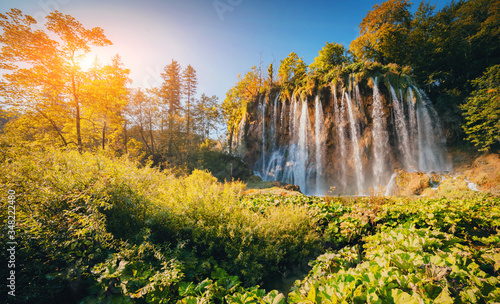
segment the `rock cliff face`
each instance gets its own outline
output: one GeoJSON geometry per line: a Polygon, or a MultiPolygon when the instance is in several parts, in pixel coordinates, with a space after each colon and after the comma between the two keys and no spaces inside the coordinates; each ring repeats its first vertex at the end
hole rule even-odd
{"type": "Polygon", "coordinates": [[[246,113],[237,127],[233,145],[236,152],[265,180],[298,185],[304,194],[324,195],[334,187],[336,194],[356,194],[369,193],[370,188],[386,188],[396,168],[410,172],[443,172],[451,169],[439,120],[430,100],[408,77],[390,73],[374,76],[349,76],[335,81],[326,87],[317,88],[317,92],[308,94],[304,92],[293,94],[293,98],[286,98],[277,90],[258,96],[254,102],[248,104],[246,113]]]}

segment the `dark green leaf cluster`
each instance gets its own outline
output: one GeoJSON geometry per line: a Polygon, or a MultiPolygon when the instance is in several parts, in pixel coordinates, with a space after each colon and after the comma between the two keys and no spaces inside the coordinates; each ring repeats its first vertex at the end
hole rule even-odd
{"type": "Polygon", "coordinates": [[[481,151],[488,151],[492,149],[497,149],[500,145],[500,65],[496,65],[487,69],[483,76],[474,80],[472,83],[476,88],[472,93],[471,97],[468,98],[466,103],[461,106],[466,123],[463,127],[468,136],[468,140],[472,141],[475,145],[479,147],[481,151]]]}
{"type": "Polygon", "coordinates": [[[296,282],[288,298],[288,303],[337,303],[341,302],[398,303],[489,303],[500,300],[500,201],[498,197],[481,195],[466,199],[390,199],[375,197],[348,199],[341,198],[331,199],[312,205],[318,210],[317,215],[327,239],[336,243],[339,250],[328,251],[311,263],[313,268],[306,279],[296,282]]]}

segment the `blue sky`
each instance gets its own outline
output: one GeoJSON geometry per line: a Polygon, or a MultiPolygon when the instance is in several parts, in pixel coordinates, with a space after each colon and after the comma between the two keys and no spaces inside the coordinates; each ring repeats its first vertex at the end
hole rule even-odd
{"type": "Polygon", "coordinates": [[[228,89],[235,83],[238,73],[244,74],[254,65],[258,65],[261,59],[264,70],[272,62],[276,65],[293,50],[309,65],[327,41],[340,43],[347,47],[359,34],[358,26],[367,12],[381,0],[343,1],[225,0],[172,0],[168,1],[152,0],[135,1],[129,0],[42,0],[38,1],[19,0],[0,2],[0,11],[5,12],[15,7],[41,21],[44,16],[56,9],[77,19],[86,27],[101,27],[114,45],[96,49],[95,53],[102,62],[108,62],[112,55],[119,54],[126,67],[130,69],[134,87],[146,87],[157,86],[161,83],[160,72],[174,58],[184,67],[190,64],[197,70],[199,84],[198,94],[217,95],[222,102],[228,89]]]}

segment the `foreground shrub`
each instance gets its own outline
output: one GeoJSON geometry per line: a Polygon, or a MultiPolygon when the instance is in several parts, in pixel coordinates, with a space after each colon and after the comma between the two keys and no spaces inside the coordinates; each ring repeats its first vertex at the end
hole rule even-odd
{"type": "Polygon", "coordinates": [[[214,177],[205,172],[195,170],[192,175],[181,180],[176,192],[169,195],[158,207],[161,211],[155,213],[150,225],[154,241],[174,243],[184,242],[204,258],[214,257],[221,267],[241,277],[246,285],[250,286],[262,282],[263,278],[281,271],[319,250],[320,242],[312,217],[307,206],[289,204],[270,206],[264,210],[256,211],[240,203],[238,194],[243,184],[219,184],[214,177]]]}
{"type": "MultiPolygon", "coordinates": [[[[207,278],[215,267],[226,270],[231,276],[238,275],[247,287],[261,282],[265,277],[280,271],[318,250],[320,242],[307,206],[274,206],[261,213],[244,206],[239,199],[244,185],[240,183],[221,184],[211,175],[203,171],[194,171],[190,176],[180,177],[148,167],[141,167],[126,158],[116,159],[103,154],[79,153],[75,151],[25,149],[20,147],[9,147],[1,152],[0,183],[4,194],[10,189],[16,190],[16,232],[18,267],[16,274],[20,287],[15,299],[22,303],[51,303],[58,302],[75,303],[84,298],[90,303],[102,301],[144,301],[154,303],[165,303],[180,300],[179,289],[182,282],[198,284],[207,278]]],[[[2,229],[7,230],[7,214],[1,213],[2,229]]],[[[7,233],[3,230],[2,241],[7,242],[7,233]]],[[[229,290],[224,296],[242,291],[229,290]]],[[[0,258],[7,259],[3,250],[0,258]]],[[[0,275],[7,277],[5,268],[0,275]]],[[[6,210],[6,201],[1,201],[6,210]]],[[[7,292],[2,284],[2,292],[7,292]]]]}
{"type": "Polygon", "coordinates": [[[493,250],[475,249],[460,244],[461,240],[439,231],[398,226],[398,228],[378,233],[372,236],[364,238],[364,252],[362,258],[357,249],[344,249],[336,253],[332,252],[321,256],[317,259],[309,276],[303,282],[297,282],[293,292],[288,296],[289,303],[338,303],[342,302],[367,303],[491,303],[500,301],[500,275],[497,262],[500,257],[499,248],[493,250]]]}

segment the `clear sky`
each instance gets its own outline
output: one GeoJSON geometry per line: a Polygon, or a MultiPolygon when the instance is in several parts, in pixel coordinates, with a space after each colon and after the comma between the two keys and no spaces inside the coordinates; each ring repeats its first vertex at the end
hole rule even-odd
{"type": "Polygon", "coordinates": [[[264,69],[272,62],[276,65],[293,50],[309,65],[327,41],[340,43],[347,47],[359,34],[358,26],[367,12],[381,0],[308,1],[262,0],[145,0],[141,1],[123,0],[29,0],[4,1],[0,1],[0,11],[6,12],[13,8],[17,8],[43,22],[43,17],[54,10],[73,16],[87,28],[101,27],[114,46],[99,48],[95,51],[102,62],[107,63],[113,54],[119,54],[126,67],[130,69],[134,87],[146,87],[157,86],[161,83],[160,72],[174,58],[184,67],[190,64],[196,69],[199,83],[198,94],[217,95],[221,102],[225,97],[225,93],[235,82],[239,73],[244,74],[261,61],[264,69]]]}

